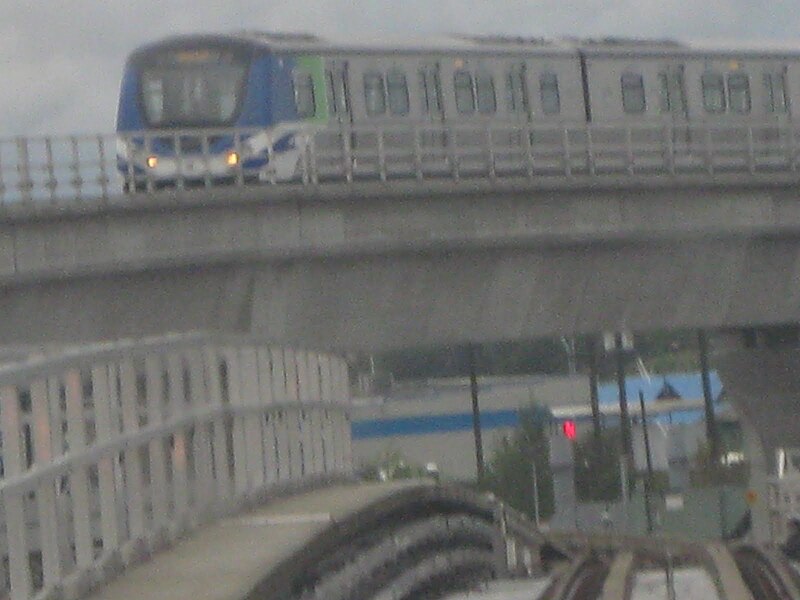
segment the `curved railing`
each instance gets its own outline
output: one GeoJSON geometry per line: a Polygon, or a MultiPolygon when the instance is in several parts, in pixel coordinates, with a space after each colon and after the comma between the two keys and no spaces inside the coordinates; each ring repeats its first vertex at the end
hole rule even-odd
{"type": "Polygon", "coordinates": [[[53,203],[91,199],[108,200],[127,189],[151,192],[165,186],[178,188],[279,183],[313,186],[334,182],[409,180],[414,181],[442,180],[524,178],[532,182],[559,180],[566,182],[578,177],[599,178],[606,176],[633,178],[642,175],[690,175],[718,179],[728,173],[744,175],[795,173],[800,163],[800,128],[794,124],[761,121],[677,124],[673,122],[650,121],[605,124],[561,123],[550,125],[495,122],[490,125],[408,125],[404,126],[344,125],[313,131],[288,131],[285,126],[271,129],[203,129],[131,132],[121,135],[99,135],[0,139],[0,204],[41,201],[53,203]],[[164,172],[147,166],[150,156],[161,157],[175,173],[164,180],[164,172]],[[226,137],[236,160],[226,165],[226,157],[211,152],[226,137]],[[259,174],[266,159],[273,165],[259,174]],[[156,149],[165,149],[169,156],[159,155],[156,149]]]}
{"type": "Polygon", "coordinates": [[[14,600],[56,594],[77,598],[118,569],[175,540],[192,526],[278,490],[348,476],[351,472],[347,369],[343,360],[335,356],[275,348],[251,342],[220,343],[201,336],[180,336],[136,342],[118,342],[65,351],[55,356],[41,356],[0,367],[0,430],[2,434],[3,475],[0,491],[3,512],[0,545],[5,577],[0,583],[14,600]]]}

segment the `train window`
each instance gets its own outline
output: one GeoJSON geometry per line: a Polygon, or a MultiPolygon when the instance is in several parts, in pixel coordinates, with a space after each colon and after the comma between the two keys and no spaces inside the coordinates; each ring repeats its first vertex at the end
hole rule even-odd
{"type": "Polygon", "coordinates": [[[544,114],[559,114],[561,109],[559,88],[557,75],[554,73],[542,73],[539,78],[542,109],[544,114]]]}
{"type": "Polygon", "coordinates": [[[442,98],[441,85],[438,67],[424,67],[419,71],[420,87],[422,98],[422,108],[424,113],[429,114],[442,114],[442,98]]]}
{"type": "Polygon", "coordinates": [[[330,70],[330,69],[326,71],[328,102],[329,108],[333,114],[341,115],[349,113],[349,106],[346,79],[346,72],[343,70],[330,70]]]}
{"type": "Polygon", "coordinates": [[[488,114],[496,112],[497,105],[496,98],[496,94],[494,80],[491,74],[483,72],[477,72],[475,78],[477,102],[478,111],[484,114],[488,114]]]}
{"type": "Polygon", "coordinates": [[[659,109],[662,114],[672,113],[686,116],[688,111],[684,82],[684,70],[682,65],[675,67],[669,67],[658,74],[660,95],[659,98],[659,109]]]}
{"type": "Polygon", "coordinates": [[[294,96],[296,109],[298,117],[305,118],[314,116],[316,111],[315,97],[313,80],[310,74],[302,72],[296,72],[293,80],[294,88],[294,96]]]}
{"type": "Polygon", "coordinates": [[[785,73],[765,73],[763,78],[766,94],[766,104],[767,112],[774,113],[787,113],[789,108],[785,73]]]}
{"type": "Polygon", "coordinates": [[[409,95],[407,82],[405,74],[396,70],[388,71],[386,79],[388,95],[389,110],[392,115],[406,115],[409,111],[409,95]]]}
{"type": "Polygon", "coordinates": [[[660,91],[659,102],[659,108],[661,113],[670,113],[672,108],[671,96],[670,92],[669,79],[667,73],[659,73],[659,80],[660,91]]]}
{"type": "Polygon", "coordinates": [[[731,111],[742,114],[750,113],[751,108],[751,95],[750,91],[749,78],[747,74],[738,72],[728,74],[728,85],[729,103],[731,111]]]}
{"type": "Polygon", "coordinates": [[[386,113],[386,95],[383,75],[381,73],[369,72],[364,74],[364,89],[367,114],[373,116],[386,113]]]}
{"type": "Polygon", "coordinates": [[[526,77],[524,64],[512,68],[508,73],[506,80],[506,90],[508,111],[512,113],[520,113],[529,114],[529,104],[527,92],[526,77]]]}
{"type": "Polygon", "coordinates": [[[646,109],[646,105],[645,92],[643,78],[641,75],[632,73],[624,73],[621,77],[621,83],[623,110],[627,113],[643,113],[646,109]]]}
{"type": "Polygon", "coordinates": [[[463,70],[459,70],[454,73],[454,82],[456,105],[458,112],[464,114],[473,113],[475,109],[475,100],[472,76],[470,72],[463,70]]]}
{"type": "Polygon", "coordinates": [[[701,79],[704,107],[707,112],[716,113],[726,112],[726,101],[724,83],[724,79],[722,75],[714,72],[707,72],[702,75],[701,79]]]}

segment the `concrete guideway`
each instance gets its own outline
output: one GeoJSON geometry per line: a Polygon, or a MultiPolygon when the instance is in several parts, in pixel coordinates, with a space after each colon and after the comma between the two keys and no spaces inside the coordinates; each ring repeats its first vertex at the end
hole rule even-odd
{"type": "Polygon", "coordinates": [[[93,600],[119,600],[139,597],[154,600],[241,600],[247,597],[265,576],[280,565],[289,561],[307,544],[327,528],[345,519],[350,514],[389,497],[399,491],[419,486],[419,481],[412,484],[339,485],[277,500],[264,507],[213,523],[172,547],[153,556],[150,560],[127,570],[119,577],[89,597],[93,600]]]}
{"type": "MultiPolygon", "coordinates": [[[[130,568],[92,596],[90,600],[112,600],[133,597],[153,599],[230,600],[260,599],[279,600],[346,600],[354,596],[376,598],[404,598],[425,590],[461,589],[468,582],[486,580],[503,573],[508,565],[505,552],[517,529],[500,527],[500,504],[491,497],[462,488],[415,481],[387,483],[341,484],[275,500],[264,506],[210,524],[175,545],[130,568]]],[[[534,537],[529,531],[526,539],[518,538],[515,545],[533,552],[539,549],[529,545],[534,537]]],[[[544,543],[541,537],[532,543],[544,543]]]]}
{"type": "Polygon", "coordinates": [[[676,327],[729,326],[796,321],[798,291],[793,275],[800,251],[800,222],[795,181],[682,183],[668,179],[647,189],[617,182],[568,181],[561,189],[542,189],[525,180],[332,184],[310,189],[289,186],[177,191],[127,198],[117,204],[5,207],[0,222],[0,308],[5,316],[0,331],[5,342],[76,341],[194,330],[265,333],[277,342],[317,348],[379,348],[530,337],[625,327],[633,330],[676,327]]]}
{"type": "Polygon", "coordinates": [[[616,548],[607,544],[608,538],[593,539],[580,556],[562,567],[550,582],[548,588],[539,596],[539,600],[579,600],[585,598],[608,600],[636,600],[657,589],[681,588],[690,591],[690,596],[681,598],[710,600],[709,593],[722,600],[789,600],[800,598],[800,576],[782,555],[769,548],[745,545],[727,545],[717,542],[704,544],[694,543],[679,544],[672,540],[659,540],[655,538],[644,539],[620,538],[616,548]]]}

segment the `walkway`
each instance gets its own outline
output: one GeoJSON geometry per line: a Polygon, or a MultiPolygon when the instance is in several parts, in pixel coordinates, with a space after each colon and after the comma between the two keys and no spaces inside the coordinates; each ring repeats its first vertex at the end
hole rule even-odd
{"type": "Polygon", "coordinates": [[[129,569],[106,587],[90,596],[91,600],[127,600],[131,598],[147,598],[151,600],[240,600],[246,598],[270,572],[291,558],[324,531],[371,504],[379,503],[399,490],[420,486],[417,481],[408,483],[342,485],[310,491],[299,495],[282,498],[249,512],[215,522],[141,564],[129,569]]]}

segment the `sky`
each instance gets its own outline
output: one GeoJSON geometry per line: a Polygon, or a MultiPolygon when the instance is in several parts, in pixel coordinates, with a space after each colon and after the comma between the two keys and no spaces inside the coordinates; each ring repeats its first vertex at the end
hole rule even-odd
{"type": "Polygon", "coordinates": [[[119,81],[126,57],[135,47],[176,33],[227,32],[245,29],[304,32],[339,37],[353,35],[419,35],[448,33],[517,35],[554,38],[572,36],[600,37],[609,36],[687,40],[784,40],[797,42],[800,37],[800,0],[771,0],[765,4],[748,0],[465,0],[218,0],[165,0],[157,3],[150,0],[6,0],[0,4],[0,139],[21,135],[31,136],[113,132],[119,81]]]}

